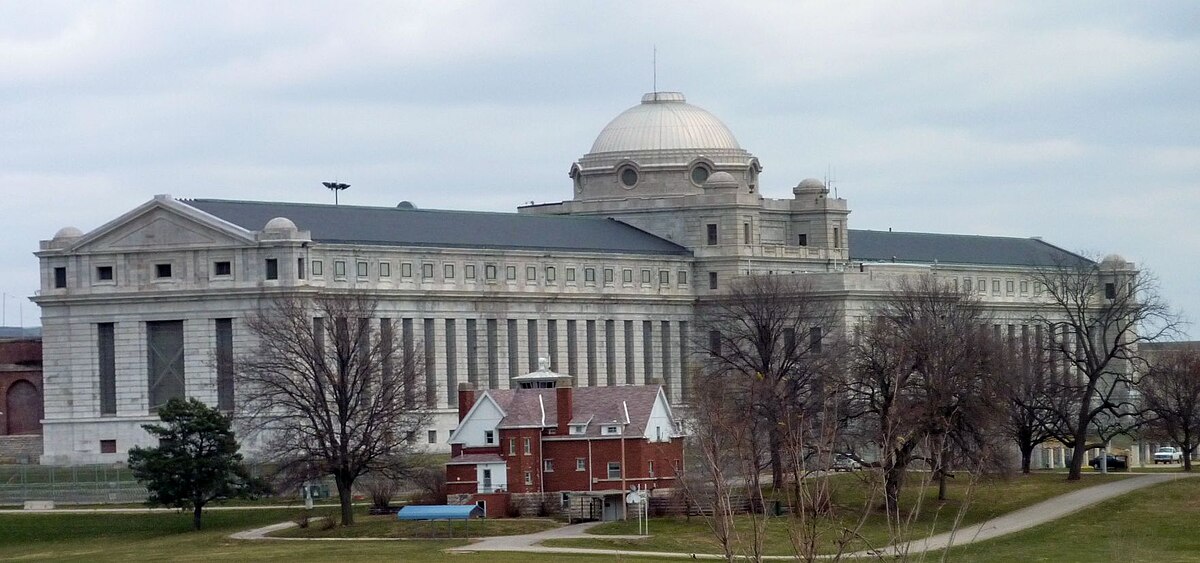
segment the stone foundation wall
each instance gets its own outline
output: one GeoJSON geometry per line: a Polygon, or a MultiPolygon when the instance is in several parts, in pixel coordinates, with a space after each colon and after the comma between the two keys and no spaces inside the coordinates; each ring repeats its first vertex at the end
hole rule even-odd
{"type": "Polygon", "coordinates": [[[9,435],[0,437],[0,464],[38,464],[42,453],[43,444],[41,435],[9,435]]]}

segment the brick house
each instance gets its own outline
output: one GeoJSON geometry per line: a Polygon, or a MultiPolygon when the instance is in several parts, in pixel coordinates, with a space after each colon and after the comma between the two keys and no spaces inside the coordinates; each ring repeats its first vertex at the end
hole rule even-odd
{"type": "Polygon", "coordinates": [[[624,496],[632,487],[652,491],[673,487],[677,470],[682,466],[683,440],[661,384],[574,388],[571,377],[551,372],[543,359],[538,371],[514,378],[514,389],[476,391],[470,383],[459,384],[459,424],[449,438],[453,456],[447,464],[447,490],[452,502],[482,504],[489,517],[505,516],[514,502],[523,514],[550,505],[557,511],[569,506],[581,517],[609,520],[624,516],[624,496]]]}

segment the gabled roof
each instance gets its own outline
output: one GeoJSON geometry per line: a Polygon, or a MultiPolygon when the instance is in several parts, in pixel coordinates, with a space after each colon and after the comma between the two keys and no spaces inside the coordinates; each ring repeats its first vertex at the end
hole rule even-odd
{"type": "MultiPolygon", "coordinates": [[[[625,427],[624,436],[641,436],[644,432],[655,403],[661,391],[661,385],[634,385],[626,386],[573,388],[573,412],[570,421],[590,421],[585,434],[575,436],[601,436],[600,427],[608,423],[625,424],[625,406],[629,411],[629,425],[625,427]]],[[[546,427],[554,426],[557,420],[556,389],[507,389],[503,390],[489,390],[484,393],[491,396],[506,414],[497,428],[542,427],[540,396],[546,408],[546,427]]]]}
{"type": "Polygon", "coordinates": [[[252,231],[260,230],[273,217],[287,217],[300,229],[310,231],[314,242],[451,248],[548,250],[604,253],[624,253],[666,255],[687,255],[691,252],[679,245],[613,219],[590,217],[478,212],[276,202],[237,201],[206,199],[183,199],[181,203],[252,231]]]}
{"type": "Polygon", "coordinates": [[[1075,264],[1087,259],[1036,238],[1029,238],[860,230],[848,230],[850,256],[852,260],[887,262],[963,264],[1029,266],[1051,266],[1075,264]]]}

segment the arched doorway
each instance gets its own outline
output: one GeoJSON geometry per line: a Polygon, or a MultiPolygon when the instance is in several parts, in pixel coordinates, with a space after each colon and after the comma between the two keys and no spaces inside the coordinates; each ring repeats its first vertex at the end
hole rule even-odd
{"type": "Polygon", "coordinates": [[[40,434],[41,402],[37,388],[27,380],[18,380],[9,386],[6,396],[6,402],[7,433],[11,435],[18,434],[40,434]]]}

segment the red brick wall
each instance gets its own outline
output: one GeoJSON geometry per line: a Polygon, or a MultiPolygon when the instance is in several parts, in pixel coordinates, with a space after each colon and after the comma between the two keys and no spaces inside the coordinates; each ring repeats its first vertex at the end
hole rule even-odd
{"type": "Polygon", "coordinates": [[[12,340],[0,341],[0,364],[20,364],[34,366],[42,366],[42,344],[40,340],[34,339],[32,340],[12,340]]]}
{"type": "Polygon", "coordinates": [[[477,474],[475,465],[446,465],[447,485],[447,494],[474,494],[477,490],[477,474]]]}
{"type": "MultiPolygon", "coordinates": [[[[589,481],[589,471],[576,471],[576,458],[589,458],[588,440],[545,441],[545,457],[554,460],[554,472],[545,474],[547,492],[556,491],[621,489],[621,480],[607,480],[607,466],[610,461],[621,462],[621,439],[596,439],[591,441],[590,475],[596,482],[589,481]]],[[[682,439],[678,438],[670,442],[649,442],[643,439],[626,438],[625,443],[625,458],[623,467],[626,487],[641,483],[652,489],[674,486],[674,460],[682,458],[682,439]],[[655,465],[655,479],[650,479],[648,473],[648,463],[651,459],[655,465]]]]}
{"type": "Polygon", "coordinates": [[[540,492],[541,488],[541,430],[536,428],[510,429],[500,431],[501,443],[501,456],[506,460],[508,468],[508,491],[516,493],[540,492]],[[527,438],[530,444],[530,454],[525,454],[524,443],[527,438]],[[525,472],[530,472],[531,484],[525,485],[525,472]],[[510,450],[510,440],[515,440],[515,448],[510,450]],[[516,451],[510,456],[509,451],[516,451]]]}
{"type": "Polygon", "coordinates": [[[23,434],[41,434],[40,421],[43,417],[42,358],[41,340],[10,340],[0,342],[0,435],[8,434],[12,431],[19,431],[23,434]],[[15,384],[24,380],[33,386],[35,393],[31,396],[22,399],[19,392],[9,397],[10,388],[15,384]]]}
{"type": "Polygon", "coordinates": [[[508,493],[492,493],[490,494],[476,494],[472,496],[472,504],[482,500],[486,502],[486,508],[485,513],[487,518],[502,518],[507,517],[510,498],[508,493]]]}

